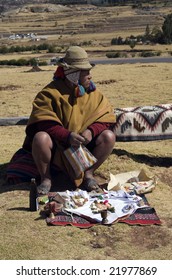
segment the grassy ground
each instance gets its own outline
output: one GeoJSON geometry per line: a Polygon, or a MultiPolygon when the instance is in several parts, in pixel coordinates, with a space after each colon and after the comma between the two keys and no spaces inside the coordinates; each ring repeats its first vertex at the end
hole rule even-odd
{"type": "MultiPolygon", "coordinates": [[[[109,180],[109,172],[115,174],[144,168],[147,174],[158,177],[158,184],[155,190],[147,196],[151,206],[155,208],[162,222],[162,226],[130,226],[118,223],[110,227],[96,226],[90,229],[81,230],[71,226],[63,227],[48,227],[43,219],[39,218],[39,213],[29,213],[29,197],[28,186],[9,188],[3,184],[4,167],[9,161],[14,152],[21,146],[24,138],[24,127],[20,126],[0,127],[0,145],[1,149],[0,158],[1,165],[0,192],[0,221],[1,225],[0,232],[0,259],[7,259],[129,259],[171,259],[172,218],[171,209],[171,151],[171,140],[164,141],[124,143],[117,142],[112,153],[107,161],[97,170],[109,180]]],[[[92,70],[93,79],[102,92],[109,98],[113,107],[123,107],[139,105],[150,105],[160,103],[171,103],[171,87],[170,78],[172,71],[171,64],[138,64],[134,65],[98,65],[92,70]],[[108,83],[111,79],[114,83],[108,83]]],[[[0,117],[13,116],[26,116],[30,114],[32,100],[37,92],[51,79],[56,66],[42,67],[42,72],[27,72],[28,68],[2,68],[0,77],[1,91],[1,106],[0,117]]]]}
{"type": "MultiPolygon", "coordinates": [[[[16,45],[17,44],[38,44],[41,42],[30,41],[30,39],[18,40],[7,40],[7,37],[13,34],[25,34],[33,32],[42,37],[46,35],[47,39],[53,43],[57,44],[60,46],[66,46],[66,44],[80,43],[85,42],[90,42],[94,45],[98,46],[100,45],[104,46],[108,45],[112,38],[120,36],[125,38],[126,36],[144,34],[147,25],[149,25],[151,31],[154,27],[161,28],[165,16],[171,12],[171,6],[157,5],[151,10],[146,11],[142,9],[134,9],[130,6],[99,7],[91,6],[90,9],[88,5],[69,6],[62,10],[57,8],[58,4],[53,6],[55,8],[54,12],[39,12],[31,12],[29,4],[26,9],[21,9],[18,11],[8,11],[0,20],[1,23],[0,30],[1,41],[6,44],[16,45]],[[106,36],[102,35],[105,31],[106,36]]],[[[46,41],[42,41],[43,44],[46,41]]]]}
{"type": "MultiPolygon", "coordinates": [[[[156,189],[151,193],[147,194],[147,199],[156,210],[162,222],[162,226],[130,226],[118,223],[109,227],[99,226],[82,230],[71,226],[63,227],[48,227],[44,219],[40,218],[39,213],[30,213],[29,208],[29,196],[28,185],[8,187],[4,184],[5,168],[15,151],[22,146],[25,135],[25,126],[14,126],[4,127],[0,126],[0,133],[0,254],[0,259],[87,259],[91,260],[96,259],[129,259],[133,260],[152,259],[172,259],[172,213],[171,209],[172,173],[171,146],[172,140],[147,142],[127,142],[123,143],[117,142],[112,153],[107,160],[98,170],[98,174],[103,174],[109,181],[109,172],[115,174],[144,168],[147,174],[157,177],[158,183],[156,189]]],[[[155,25],[159,27],[163,21],[163,15],[168,14],[171,8],[159,7],[154,16],[147,14],[141,15],[140,12],[127,7],[116,7],[106,11],[101,9],[91,12],[85,11],[80,19],[80,8],[76,9],[77,16],[69,10],[68,17],[64,17],[64,13],[47,14],[29,14],[28,18],[25,13],[6,15],[2,20],[0,30],[1,38],[0,43],[10,45],[25,44],[33,44],[33,42],[15,41],[6,40],[3,36],[5,32],[9,34],[35,30],[48,32],[48,43],[58,42],[60,46],[92,40],[92,44],[86,47],[91,57],[105,57],[106,50],[127,48],[111,46],[110,42],[113,37],[120,36],[124,37],[144,33],[147,23],[151,28],[155,25]],[[74,28],[75,23],[78,29],[76,33],[62,33],[58,33],[56,22],[65,26],[64,31],[69,31],[70,27],[74,28]],[[79,24],[94,23],[94,28],[87,27],[87,33],[82,33],[79,24]],[[99,22],[104,22],[99,31],[95,31],[99,22]]],[[[109,99],[114,108],[119,107],[172,103],[171,90],[171,84],[172,64],[165,64],[97,65],[92,71],[93,79],[97,86],[109,99]]],[[[0,117],[29,116],[33,98],[51,79],[56,68],[55,66],[44,66],[40,72],[30,72],[31,67],[1,67],[0,84],[0,117]]],[[[44,56],[44,54],[12,54],[0,56],[0,60],[24,57],[44,56]]],[[[135,47],[162,51],[165,56],[172,46],[157,46],[139,46],[135,47]]]]}

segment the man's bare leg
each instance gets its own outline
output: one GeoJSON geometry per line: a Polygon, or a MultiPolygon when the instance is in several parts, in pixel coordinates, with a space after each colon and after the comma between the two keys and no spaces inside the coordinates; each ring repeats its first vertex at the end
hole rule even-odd
{"type": "Polygon", "coordinates": [[[51,187],[51,180],[50,169],[50,165],[52,154],[53,143],[50,137],[47,133],[42,131],[43,132],[38,132],[34,137],[32,145],[32,154],[36,165],[38,169],[39,173],[41,177],[41,183],[38,187],[38,193],[43,194],[44,194],[48,193],[51,187]]]}
{"type": "Polygon", "coordinates": [[[94,177],[94,173],[97,168],[106,160],[111,153],[114,147],[116,138],[114,133],[113,132],[109,130],[105,130],[99,135],[96,141],[96,145],[92,152],[93,155],[97,158],[97,162],[89,169],[85,172],[84,179],[86,184],[88,182],[90,188],[96,189],[97,186],[98,188],[98,185],[95,180],[94,177]]]}

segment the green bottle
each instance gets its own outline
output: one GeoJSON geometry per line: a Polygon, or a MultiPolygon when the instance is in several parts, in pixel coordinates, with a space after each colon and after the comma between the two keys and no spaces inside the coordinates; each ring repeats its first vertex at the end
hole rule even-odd
{"type": "Polygon", "coordinates": [[[38,211],[39,209],[38,197],[37,188],[36,182],[35,178],[33,178],[31,179],[30,190],[30,194],[29,201],[30,211],[38,211]]]}

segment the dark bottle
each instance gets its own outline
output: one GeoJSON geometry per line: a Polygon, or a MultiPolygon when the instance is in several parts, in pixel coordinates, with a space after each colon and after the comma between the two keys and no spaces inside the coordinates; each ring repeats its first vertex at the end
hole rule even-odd
{"type": "Polygon", "coordinates": [[[33,177],[31,180],[30,189],[30,194],[29,201],[30,207],[30,211],[38,211],[39,209],[38,197],[37,188],[36,181],[33,177]]]}

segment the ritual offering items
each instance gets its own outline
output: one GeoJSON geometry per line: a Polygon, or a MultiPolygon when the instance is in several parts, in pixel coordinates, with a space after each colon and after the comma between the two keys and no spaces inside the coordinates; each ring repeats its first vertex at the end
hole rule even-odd
{"type": "Polygon", "coordinates": [[[124,213],[128,213],[132,208],[133,210],[133,204],[129,204],[125,205],[122,209],[122,210],[124,213]]]}
{"type": "Polygon", "coordinates": [[[45,204],[44,209],[44,210],[47,215],[47,216],[51,216],[49,215],[53,216],[53,213],[55,215],[61,211],[63,207],[63,204],[55,201],[49,201],[49,202],[45,204]]]}
{"type": "Polygon", "coordinates": [[[93,213],[99,213],[104,210],[107,210],[107,207],[102,203],[104,202],[98,202],[96,199],[90,206],[91,209],[93,213]]]}
{"type": "Polygon", "coordinates": [[[65,197],[64,197],[57,192],[55,193],[50,193],[48,197],[49,201],[54,201],[58,203],[60,203],[64,205],[65,203],[65,197]]]}
{"type": "Polygon", "coordinates": [[[129,193],[134,192],[139,195],[140,194],[144,194],[152,191],[155,187],[155,182],[152,180],[148,181],[139,181],[127,182],[120,188],[129,193]]]}
{"type": "MultiPolygon", "coordinates": [[[[129,215],[135,212],[137,208],[141,207],[139,204],[142,198],[134,194],[130,195],[122,190],[114,191],[108,191],[104,190],[104,192],[98,195],[97,193],[93,195],[93,193],[91,194],[88,192],[79,189],[75,191],[69,191],[53,193],[49,193],[48,198],[49,199],[47,203],[46,202],[44,208],[44,212],[48,217],[49,219],[53,219],[55,217],[64,213],[67,215],[77,215],[85,218],[90,220],[94,223],[111,224],[120,218],[125,216],[126,214],[129,215]],[[129,203],[132,207],[127,209],[127,213],[123,211],[123,207],[129,203]]],[[[42,202],[46,200],[46,196],[42,202]]]]}
{"type": "Polygon", "coordinates": [[[80,195],[74,195],[76,196],[72,196],[72,199],[76,206],[79,207],[83,206],[88,200],[88,198],[83,197],[80,195]]]}
{"type": "Polygon", "coordinates": [[[66,201],[65,204],[65,208],[68,209],[76,209],[83,206],[87,203],[89,199],[89,194],[85,191],[79,190],[77,191],[66,191],[66,196],[67,194],[65,201],[66,201]]]}
{"type": "Polygon", "coordinates": [[[107,224],[108,223],[107,214],[108,216],[107,210],[102,210],[104,211],[101,211],[102,222],[100,223],[104,224],[107,224]]]}
{"type": "Polygon", "coordinates": [[[147,176],[147,175],[143,169],[140,171],[133,171],[114,175],[110,173],[110,181],[109,181],[107,189],[110,190],[114,190],[116,191],[121,189],[122,190],[128,193],[133,193],[131,192],[138,194],[138,195],[143,194],[150,192],[151,192],[154,190],[157,183],[155,177],[151,177],[147,176]]]}
{"type": "Polygon", "coordinates": [[[44,210],[48,216],[50,213],[54,213],[55,215],[61,211],[70,209],[76,209],[83,206],[87,202],[89,197],[86,191],[77,191],[73,192],[68,191],[64,192],[49,193],[48,199],[48,203],[45,203],[44,210]]]}
{"type": "Polygon", "coordinates": [[[140,182],[133,182],[132,184],[136,193],[139,194],[144,194],[152,191],[155,187],[155,185],[153,181],[144,182],[138,181],[140,182]]]}
{"type": "Polygon", "coordinates": [[[50,220],[51,219],[54,219],[55,217],[54,213],[52,211],[49,215],[50,220]]]}
{"type": "Polygon", "coordinates": [[[154,188],[156,181],[146,175],[144,171],[136,171],[127,173],[119,174],[115,176],[111,173],[111,179],[108,185],[107,189],[102,189],[102,193],[90,192],[85,191],[87,190],[76,189],[75,191],[71,191],[67,190],[63,192],[49,193],[48,196],[48,203],[47,200],[47,196],[43,197],[40,202],[45,203],[44,211],[47,215],[49,220],[51,219],[57,221],[61,217],[65,215],[71,217],[71,223],[74,216],[81,217],[89,220],[92,224],[99,223],[109,225],[119,220],[124,219],[132,215],[139,210],[145,213],[150,212],[150,210],[148,206],[143,199],[142,191],[146,192],[149,190],[154,188]]]}
{"type": "Polygon", "coordinates": [[[130,216],[134,214],[138,210],[139,210],[145,213],[150,213],[150,207],[146,204],[145,204],[141,196],[137,195],[134,193],[128,193],[123,190],[111,191],[104,190],[102,194],[91,194],[88,192],[79,189],[75,191],[70,191],[68,190],[64,192],[50,193],[48,195],[49,200],[50,201],[46,202],[46,197],[43,198],[42,204],[45,200],[44,209],[41,214],[46,214],[48,223],[54,223],[58,225],[66,224],[70,219],[70,224],[75,224],[76,220],[80,220],[85,219],[91,223],[92,225],[95,224],[109,225],[120,220],[130,216]]]}
{"type": "Polygon", "coordinates": [[[46,196],[40,196],[38,199],[40,205],[43,205],[49,202],[49,198],[48,195],[44,195],[46,196]]]}
{"type": "Polygon", "coordinates": [[[101,213],[101,212],[106,210],[111,212],[115,212],[115,208],[107,201],[109,200],[102,201],[104,200],[94,200],[90,206],[91,209],[93,213],[101,213]]]}

